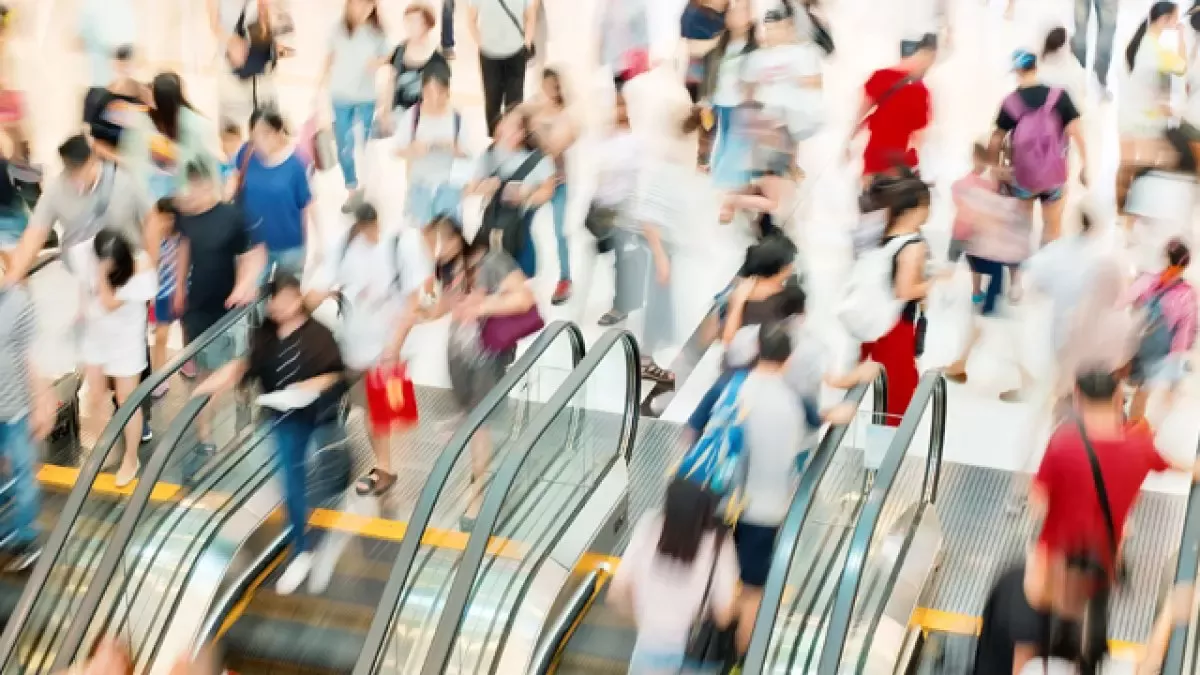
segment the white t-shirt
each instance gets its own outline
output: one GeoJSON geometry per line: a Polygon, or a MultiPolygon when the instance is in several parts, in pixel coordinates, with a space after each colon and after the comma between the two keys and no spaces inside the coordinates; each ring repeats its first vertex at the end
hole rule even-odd
{"type": "Polygon", "coordinates": [[[637,629],[637,649],[661,653],[681,652],[685,649],[692,626],[699,616],[710,572],[712,577],[708,606],[723,613],[728,611],[735,600],[739,577],[736,553],[730,536],[725,538],[714,570],[713,557],[716,546],[715,535],[711,533],[702,538],[696,557],[689,566],[660,555],[657,550],[663,524],[661,514],[651,513],[642,517],[633,530],[631,539],[613,579],[613,593],[629,587],[637,629]]]}
{"type": "Polygon", "coordinates": [[[612,207],[630,202],[637,192],[639,174],[647,148],[638,135],[631,131],[618,131],[602,141],[598,147],[598,172],[596,189],[593,198],[594,202],[603,206],[612,207]]]}
{"type": "Polygon", "coordinates": [[[1148,35],[1141,42],[1136,55],[1133,68],[1126,75],[1119,90],[1118,123],[1120,135],[1144,138],[1156,138],[1161,136],[1166,127],[1168,119],[1161,109],[1161,105],[1169,100],[1166,76],[1170,74],[1183,74],[1186,64],[1173,49],[1167,48],[1152,36],[1148,35]]]}
{"type": "Polygon", "coordinates": [[[97,290],[98,265],[90,240],[73,248],[70,254],[72,271],[80,281],[85,297],[84,312],[83,357],[86,364],[101,367],[106,375],[114,377],[131,377],[140,374],[146,365],[147,323],[147,303],[155,298],[157,291],[157,272],[144,252],[137,253],[137,262],[145,265],[144,271],[137,272],[120,288],[115,290],[115,296],[123,303],[111,312],[101,304],[97,290]]]}
{"type": "Polygon", "coordinates": [[[345,300],[345,310],[338,335],[344,361],[349,369],[365,370],[376,364],[394,332],[411,293],[417,290],[433,275],[434,266],[418,230],[409,228],[399,233],[382,235],[375,244],[361,236],[346,244],[343,238],[331,247],[310,283],[313,289],[323,291],[340,290],[345,300]]]}
{"type": "MultiPolygon", "coordinates": [[[[437,186],[448,183],[462,185],[469,181],[474,164],[472,160],[465,158],[457,158],[449,148],[455,144],[469,154],[474,141],[460,112],[449,109],[441,115],[434,115],[422,109],[416,125],[416,140],[431,146],[437,146],[421,157],[410,161],[408,173],[410,182],[431,186],[437,186]],[[454,133],[457,125],[457,137],[454,133]]],[[[395,147],[399,150],[407,149],[414,139],[414,118],[418,109],[415,105],[404,113],[396,128],[395,147]]]]}
{"type": "Polygon", "coordinates": [[[720,60],[715,89],[711,97],[712,104],[716,106],[729,107],[737,106],[745,100],[745,89],[742,75],[750,55],[742,54],[746,44],[746,40],[737,40],[730,42],[720,60]]]}
{"type": "Polygon", "coordinates": [[[822,89],[800,85],[799,79],[822,75],[822,52],[814,43],[807,42],[802,44],[789,44],[756,50],[749,58],[744,76],[746,81],[754,85],[754,98],[763,104],[766,111],[777,114],[785,121],[793,135],[810,131],[820,124],[823,118],[823,102],[822,89]]]}

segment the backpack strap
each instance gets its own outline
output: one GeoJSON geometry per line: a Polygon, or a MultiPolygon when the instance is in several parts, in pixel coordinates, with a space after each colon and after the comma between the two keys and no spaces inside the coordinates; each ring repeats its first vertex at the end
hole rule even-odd
{"type": "Polygon", "coordinates": [[[1063,93],[1063,90],[1059,88],[1050,88],[1045,102],[1042,107],[1045,108],[1054,108],[1060,100],[1063,93]]]}
{"type": "Polygon", "coordinates": [[[1002,107],[1014,121],[1018,121],[1029,111],[1020,95],[1019,90],[1013,90],[1004,100],[1002,107]]]}

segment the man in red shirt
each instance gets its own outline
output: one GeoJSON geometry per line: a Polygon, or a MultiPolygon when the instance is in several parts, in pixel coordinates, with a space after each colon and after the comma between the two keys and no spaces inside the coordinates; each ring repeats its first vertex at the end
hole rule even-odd
{"type": "Polygon", "coordinates": [[[1114,570],[1112,556],[1114,547],[1119,548],[1127,518],[1149,473],[1174,469],[1192,475],[1194,481],[1200,481],[1200,463],[1182,464],[1163,457],[1156,449],[1151,431],[1144,425],[1130,426],[1124,419],[1117,375],[1102,369],[1083,371],[1076,380],[1074,417],[1066,420],[1053,433],[1031,489],[1030,504],[1035,513],[1043,511],[1045,516],[1031,569],[1045,570],[1048,563],[1059,561],[1067,556],[1087,553],[1110,570],[1114,570]],[[1112,540],[1089,457],[1080,428],[1081,423],[1098,460],[1111,514],[1116,542],[1112,540]]]}
{"type": "Polygon", "coordinates": [[[918,148],[932,115],[930,93],[921,79],[935,61],[937,46],[936,35],[926,34],[921,39],[903,41],[901,47],[902,60],[896,66],[875,71],[865,83],[862,103],[858,112],[854,137],[865,127],[870,135],[863,153],[863,167],[864,185],[868,185],[874,175],[892,171],[899,162],[914,170],[918,165],[918,148]]]}

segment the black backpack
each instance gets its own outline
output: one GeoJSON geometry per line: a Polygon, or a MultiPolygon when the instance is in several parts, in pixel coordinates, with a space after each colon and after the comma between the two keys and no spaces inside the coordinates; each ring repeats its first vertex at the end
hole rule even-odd
{"type": "MultiPolygon", "coordinates": [[[[544,157],[540,151],[534,150],[522,163],[512,175],[507,178],[501,178],[499,187],[486,206],[483,213],[480,233],[494,247],[497,241],[506,253],[515,259],[527,244],[527,237],[523,225],[527,209],[521,204],[516,205],[505,202],[502,198],[505,187],[512,183],[523,181],[544,157]]],[[[499,177],[499,165],[492,172],[492,177],[499,177]]],[[[488,157],[495,157],[489,148],[488,157]]]]}

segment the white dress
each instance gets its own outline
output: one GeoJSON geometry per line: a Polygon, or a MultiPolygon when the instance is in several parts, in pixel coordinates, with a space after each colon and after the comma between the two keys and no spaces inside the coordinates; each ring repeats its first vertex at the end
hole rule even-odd
{"type": "Polygon", "coordinates": [[[138,376],[147,367],[147,303],[155,298],[157,291],[157,274],[145,253],[138,253],[138,261],[146,264],[144,271],[135,273],[124,286],[115,290],[115,296],[123,303],[111,312],[102,306],[96,290],[97,264],[90,241],[73,250],[72,268],[79,276],[83,292],[84,314],[82,345],[82,353],[85,364],[100,367],[106,376],[121,378],[138,376]]]}

